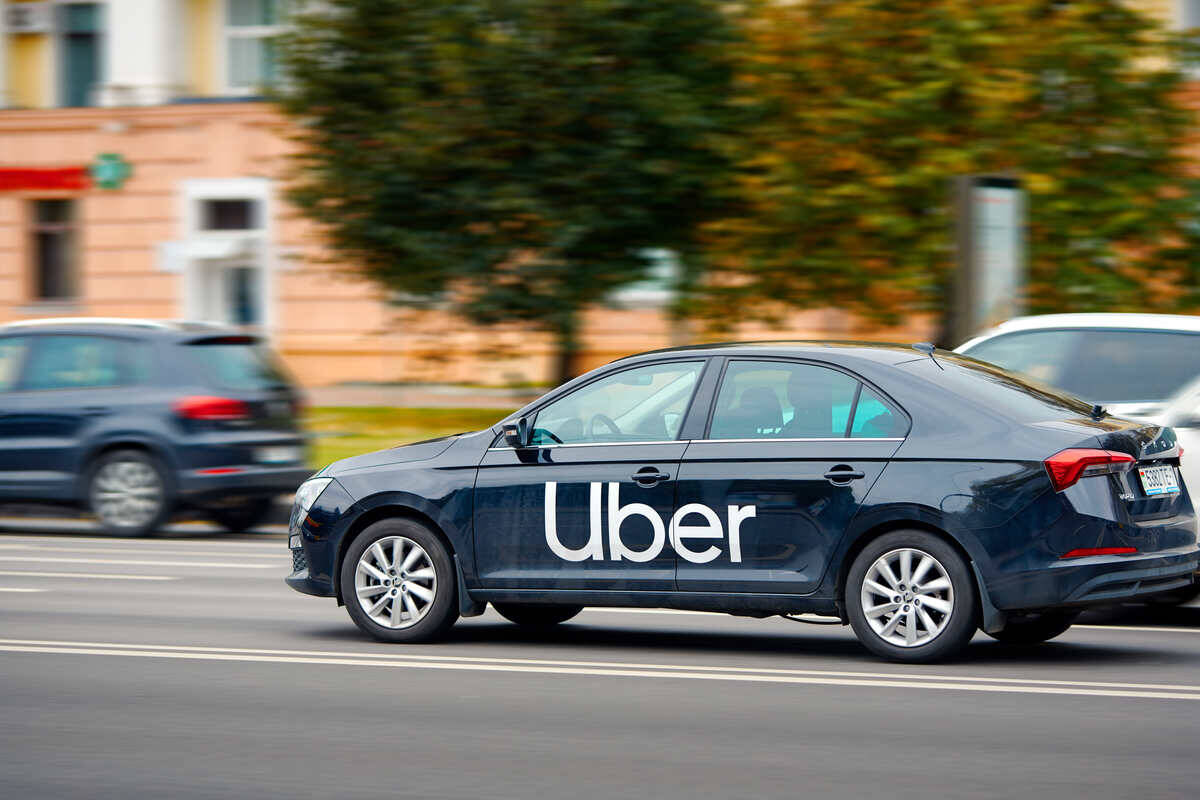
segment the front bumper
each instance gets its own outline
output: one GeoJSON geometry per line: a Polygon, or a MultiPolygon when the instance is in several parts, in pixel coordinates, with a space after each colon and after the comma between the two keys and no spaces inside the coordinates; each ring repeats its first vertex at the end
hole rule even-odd
{"type": "Polygon", "coordinates": [[[348,513],[355,502],[337,480],[333,480],[313,502],[307,513],[302,513],[298,505],[294,505],[289,523],[289,545],[293,560],[293,573],[284,579],[288,585],[302,593],[318,596],[336,596],[333,572],[336,568],[337,547],[347,526],[353,521],[355,513],[348,513]]]}

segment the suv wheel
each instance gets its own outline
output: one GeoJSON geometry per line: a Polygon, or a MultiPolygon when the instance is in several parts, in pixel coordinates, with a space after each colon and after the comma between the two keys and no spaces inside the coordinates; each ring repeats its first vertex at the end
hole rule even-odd
{"type": "Polygon", "coordinates": [[[908,530],[889,533],[868,544],[851,565],[845,590],[845,602],[850,622],[860,642],[875,654],[893,661],[923,663],[949,658],[964,648],[976,631],[977,603],[968,565],[953,547],[938,537],[924,531],[908,530]]]}
{"type": "Polygon", "coordinates": [[[423,525],[409,519],[385,519],[370,525],[350,545],[341,567],[341,591],[348,613],[361,630],[381,641],[412,643],[431,641],[439,637],[454,624],[458,617],[456,577],[450,556],[440,538],[423,525]]]}
{"type": "Polygon", "coordinates": [[[171,505],[166,474],[159,462],[148,453],[138,450],[118,450],[102,455],[89,472],[87,495],[89,507],[105,531],[111,534],[127,536],[144,536],[154,532],[165,522],[171,510],[171,505]]]}
{"type": "Polygon", "coordinates": [[[516,624],[528,627],[548,627],[565,622],[576,616],[584,609],[580,605],[556,605],[505,603],[493,604],[497,612],[506,619],[516,624]]]}
{"type": "Polygon", "coordinates": [[[240,533],[254,528],[265,520],[273,508],[274,496],[263,496],[259,497],[246,497],[223,506],[207,509],[207,516],[215,523],[232,533],[240,533]]]}

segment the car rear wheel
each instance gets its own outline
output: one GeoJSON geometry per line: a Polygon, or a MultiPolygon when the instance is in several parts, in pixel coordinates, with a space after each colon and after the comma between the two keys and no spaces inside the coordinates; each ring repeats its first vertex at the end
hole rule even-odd
{"type": "Polygon", "coordinates": [[[503,603],[494,605],[498,613],[508,620],[519,625],[529,627],[548,627],[565,622],[576,616],[583,610],[583,606],[573,605],[552,605],[503,603]]]}
{"type": "Polygon", "coordinates": [[[1078,617],[1080,612],[1072,611],[1069,612],[1047,612],[1025,615],[1009,619],[1002,630],[987,634],[999,642],[1016,645],[1031,645],[1041,643],[1057,637],[1068,630],[1078,617]]]}
{"type": "Polygon", "coordinates": [[[252,529],[264,521],[272,509],[274,501],[272,496],[264,497],[248,497],[233,501],[228,505],[208,509],[207,514],[212,521],[232,533],[239,533],[252,529]]]}
{"type": "Polygon", "coordinates": [[[170,493],[165,471],[154,456],[139,450],[118,450],[107,453],[100,457],[90,470],[87,495],[90,510],[94,513],[103,529],[110,534],[126,536],[144,536],[154,532],[165,522],[171,510],[170,493]]]}
{"type": "Polygon", "coordinates": [[[861,643],[873,653],[889,660],[914,663],[925,663],[949,658],[964,648],[976,630],[977,604],[974,587],[967,562],[949,543],[926,531],[908,530],[889,533],[869,543],[852,564],[846,584],[845,601],[850,623],[861,643]]]}
{"type": "Polygon", "coordinates": [[[439,537],[420,523],[405,519],[387,519],[374,523],[363,531],[350,545],[341,568],[341,591],[348,613],[361,630],[381,641],[411,643],[431,641],[442,635],[458,618],[455,573],[450,555],[439,537]]]}

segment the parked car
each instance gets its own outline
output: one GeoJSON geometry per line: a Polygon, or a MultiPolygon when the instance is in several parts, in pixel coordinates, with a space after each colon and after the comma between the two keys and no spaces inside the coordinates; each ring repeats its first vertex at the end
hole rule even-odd
{"type": "Polygon", "coordinates": [[[577,378],[483,431],[402,446],[336,462],[303,484],[296,494],[289,535],[294,570],[286,582],[303,593],[337,598],[363,632],[391,643],[427,641],[443,633],[461,615],[481,614],[486,603],[517,624],[546,626],[567,621],[587,606],[671,607],[759,617],[808,613],[837,616],[870,651],[895,661],[924,662],[950,657],[980,628],[1003,642],[1041,642],[1066,631],[1082,607],[1189,586],[1200,558],[1193,504],[1178,475],[1178,448],[1171,428],[1099,415],[1091,405],[982,362],[927,347],[769,342],[665,350],[624,359],[577,378]]]}
{"type": "Polygon", "coordinates": [[[299,394],[260,338],[208,324],[89,318],[17,322],[0,326],[0,503],[62,504],[90,509],[108,532],[139,537],[155,530],[178,508],[195,507],[232,532],[247,529],[264,519],[277,495],[294,491],[311,472],[305,467],[305,441],[298,424],[299,394]]]}
{"type": "MultiPolygon", "coordinates": [[[[1200,485],[1200,316],[1113,313],[1036,315],[1010,320],[960,345],[956,351],[1030,376],[1102,406],[1113,415],[1173,426],[1183,450],[1192,454],[1180,465],[1185,484],[1194,487],[1200,485]]],[[[1200,595],[1200,585],[1157,598],[1161,602],[1186,602],[1200,595]]]]}

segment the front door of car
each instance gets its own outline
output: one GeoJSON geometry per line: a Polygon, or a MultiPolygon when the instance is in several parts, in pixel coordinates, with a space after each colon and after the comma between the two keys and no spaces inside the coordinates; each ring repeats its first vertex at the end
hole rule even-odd
{"type": "Polygon", "coordinates": [[[22,427],[17,413],[19,404],[14,392],[29,350],[30,337],[25,336],[0,336],[0,497],[13,497],[20,496],[21,473],[26,469],[22,453],[22,427]]]}
{"type": "Polygon", "coordinates": [[[889,401],[851,375],[826,365],[784,360],[733,360],[728,362],[718,390],[706,438],[691,443],[681,463],[677,491],[673,543],[677,552],[677,584],[681,591],[805,594],[817,589],[833,551],[867,493],[908,431],[907,418],[889,401]]]}
{"type": "Polygon", "coordinates": [[[676,558],[668,543],[668,526],[674,502],[676,476],[686,444],[677,438],[705,363],[701,359],[658,362],[608,373],[539,408],[531,420],[528,446],[514,448],[499,438],[480,464],[475,491],[474,532],[476,567],[484,588],[579,589],[614,591],[673,590],[676,558]]]}

